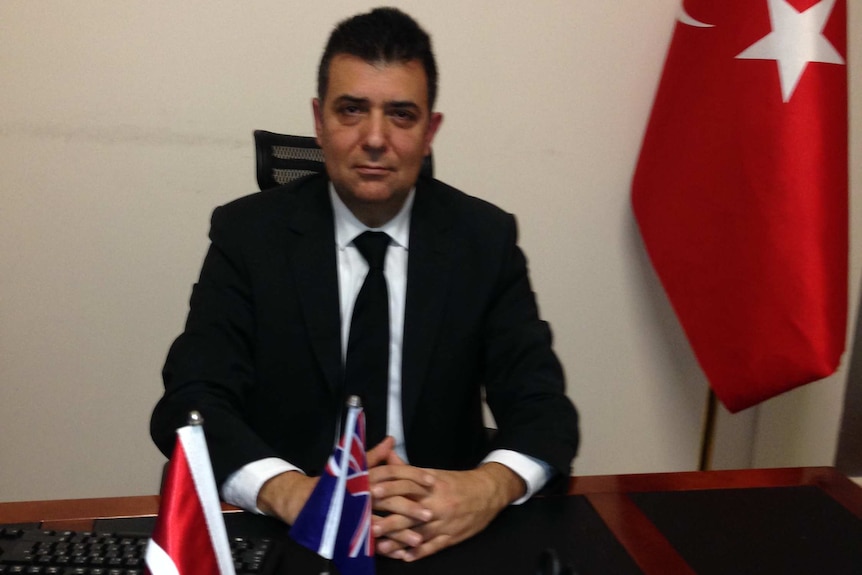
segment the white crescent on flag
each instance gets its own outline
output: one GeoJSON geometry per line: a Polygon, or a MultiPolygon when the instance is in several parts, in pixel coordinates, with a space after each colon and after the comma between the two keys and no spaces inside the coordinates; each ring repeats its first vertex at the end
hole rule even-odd
{"type": "Polygon", "coordinates": [[[178,568],[168,553],[160,546],[156,542],[151,540],[147,547],[145,555],[145,560],[149,573],[163,575],[180,575],[178,568]]]}
{"type": "Polygon", "coordinates": [[[680,7],[678,18],[679,22],[683,23],[683,24],[695,27],[707,28],[714,27],[714,25],[702,22],[695,19],[688,14],[683,3],[680,7]]]}

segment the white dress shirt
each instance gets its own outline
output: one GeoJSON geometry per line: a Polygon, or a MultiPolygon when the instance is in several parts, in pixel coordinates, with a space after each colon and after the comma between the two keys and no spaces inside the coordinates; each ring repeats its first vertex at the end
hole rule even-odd
{"type": "MultiPolygon", "coordinates": [[[[390,352],[387,415],[387,434],[395,438],[395,451],[404,461],[408,461],[405,446],[401,407],[401,364],[409,246],[410,216],[415,194],[411,191],[401,210],[391,221],[373,230],[387,233],[392,238],[385,258],[384,269],[389,295],[390,329],[390,352]]],[[[342,354],[346,353],[350,324],[345,318],[351,318],[354,304],[368,270],[368,264],[353,243],[353,239],[370,228],[358,220],[340,199],[330,184],[330,194],[333,205],[337,254],[342,344],[342,354]]],[[[257,497],[260,489],[267,480],[286,471],[305,471],[279,458],[267,458],[249,463],[229,476],[222,486],[222,497],[227,502],[247,510],[261,513],[257,506],[257,497]]],[[[520,504],[546,484],[552,473],[551,468],[543,462],[511,450],[494,450],[482,462],[496,462],[505,465],[522,478],[526,486],[526,494],[515,503],[520,504]]]]}

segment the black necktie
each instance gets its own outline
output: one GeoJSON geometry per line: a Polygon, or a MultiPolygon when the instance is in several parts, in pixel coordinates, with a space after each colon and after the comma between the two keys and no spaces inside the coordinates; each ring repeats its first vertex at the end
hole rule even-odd
{"type": "Polygon", "coordinates": [[[367,421],[366,444],[370,449],[385,437],[388,390],[389,338],[390,331],[388,293],[383,267],[386,253],[390,238],[386,233],[367,231],[354,239],[354,244],[369,264],[369,270],[355,302],[349,333],[345,371],[345,389],[347,393],[359,395],[362,399],[367,421]]]}

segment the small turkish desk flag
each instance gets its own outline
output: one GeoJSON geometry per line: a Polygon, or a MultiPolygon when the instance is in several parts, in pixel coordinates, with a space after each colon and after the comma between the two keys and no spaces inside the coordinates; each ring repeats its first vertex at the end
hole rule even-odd
{"type": "Polygon", "coordinates": [[[846,4],[844,0],[687,0],[682,6],[631,188],[633,207],[648,254],[697,357],[717,397],[734,412],[803,384],[823,378],[836,370],[845,346],[848,288],[848,131],[846,51],[846,4]]]}
{"type": "Polygon", "coordinates": [[[177,439],[162,491],[158,517],[145,557],[147,573],[153,575],[236,575],[228,539],[200,417],[196,411],[191,413],[189,426],[177,429],[177,439]]]}

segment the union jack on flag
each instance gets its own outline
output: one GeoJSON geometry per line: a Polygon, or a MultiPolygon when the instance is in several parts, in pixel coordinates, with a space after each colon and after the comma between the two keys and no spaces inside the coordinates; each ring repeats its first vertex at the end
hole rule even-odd
{"type": "Polygon", "coordinates": [[[315,488],[291,529],[290,534],[294,540],[325,558],[332,560],[342,575],[375,575],[374,540],[371,531],[371,504],[365,447],[365,418],[357,397],[348,399],[349,408],[344,433],[335,448],[315,488]]]}

